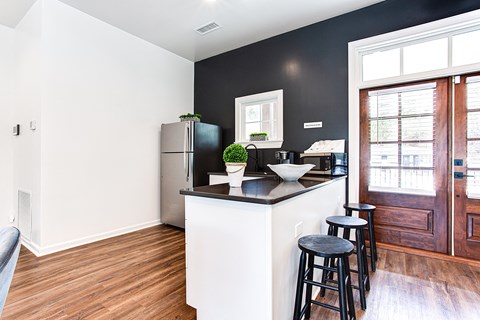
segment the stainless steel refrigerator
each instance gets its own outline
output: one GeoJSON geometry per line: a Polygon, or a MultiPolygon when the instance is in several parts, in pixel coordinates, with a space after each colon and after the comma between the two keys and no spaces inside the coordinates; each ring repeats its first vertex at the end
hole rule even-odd
{"type": "Polygon", "coordinates": [[[220,126],[199,122],[188,121],[161,125],[161,221],[166,224],[184,228],[185,226],[185,217],[184,196],[179,193],[181,189],[194,187],[204,185],[208,185],[209,180],[208,173],[223,170],[222,159],[221,130],[220,126]]]}

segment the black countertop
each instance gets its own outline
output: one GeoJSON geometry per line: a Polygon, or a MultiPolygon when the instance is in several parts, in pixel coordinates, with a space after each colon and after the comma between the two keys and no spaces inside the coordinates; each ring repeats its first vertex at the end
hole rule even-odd
{"type": "MultiPolygon", "coordinates": [[[[278,176],[273,172],[271,171],[262,171],[260,172],[246,172],[245,171],[244,176],[251,177],[257,177],[270,178],[274,178],[278,176]]],[[[219,175],[226,176],[227,174],[226,170],[221,172],[208,172],[208,175],[219,175]]]]}
{"type": "Polygon", "coordinates": [[[296,182],[284,182],[280,179],[262,179],[243,181],[241,188],[230,188],[228,183],[191,188],[181,190],[180,193],[184,195],[195,196],[219,199],[254,203],[271,205],[296,196],[303,193],[319,188],[338,180],[345,179],[347,176],[335,177],[324,176],[315,178],[303,177],[296,182]]]}

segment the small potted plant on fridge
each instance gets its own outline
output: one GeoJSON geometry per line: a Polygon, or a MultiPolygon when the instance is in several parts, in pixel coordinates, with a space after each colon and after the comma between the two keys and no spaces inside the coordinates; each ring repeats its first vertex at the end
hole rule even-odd
{"type": "Polygon", "coordinates": [[[264,132],[254,132],[250,134],[250,141],[266,141],[268,138],[268,133],[264,132]]]}
{"type": "Polygon", "coordinates": [[[228,175],[230,187],[241,187],[244,173],[248,158],[248,154],[245,148],[240,144],[235,143],[230,145],[224,150],[223,157],[226,167],[226,171],[228,175]]]}
{"type": "Polygon", "coordinates": [[[191,121],[200,122],[201,116],[202,115],[197,113],[191,114],[192,113],[189,113],[181,115],[179,117],[182,122],[185,121],[191,121]]]}

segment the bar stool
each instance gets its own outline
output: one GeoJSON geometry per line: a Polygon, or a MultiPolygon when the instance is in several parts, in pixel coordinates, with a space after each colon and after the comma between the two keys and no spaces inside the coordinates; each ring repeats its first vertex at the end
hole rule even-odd
{"type": "Polygon", "coordinates": [[[311,305],[314,304],[340,312],[340,320],[356,319],[355,315],[349,263],[348,257],[352,254],[354,247],[349,241],[334,236],[324,235],[310,235],[302,237],[298,241],[298,245],[301,251],[299,266],[297,285],[293,320],[300,320],[304,314],[306,319],[310,319],[311,305]],[[339,292],[339,307],[312,300],[312,285],[333,290],[339,292]],[[338,273],[338,287],[335,287],[314,281],[314,269],[319,269],[326,270],[338,273]],[[337,267],[332,268],[314,264],[315,256],[333,259],[338,259],[337,267]],[[306,283],[306,291],[305,304],[302,308],[302,301],[304,285],[306,283]],[[306,261],[308,256],[308,262],[306,261]]]}
{"type": "Polygon", "coordinates": [[[376,263],[378,259],[376,244],[374,226],[374,212],[376,208],[375,206],[369,204],[355,203],[348,203],[343,206],[346,210],[346,216],[352,216],[352,211],[359,211],[359,217],[361,212],[365,212],[367,213],[369,240],[370,244],[366,247],[370,249],[371,268],[374,273],[376,270],[376,263]]]}
{"type": "MultiPolygon", "coordinates": [[[[329,225],[328,235],[338,236],[338,229],[343,227],[343,238],[349,241],[350,235],[350,230],[355,228],[355,236],[356,250],[358,270],[350,270],[358,273],[358,286],[353,286],[354,288],[359,290],[360,296],[361,308],[366,311],[366,291],[370,290],[367,256],[365,241],[363,230],[367,225],[367,221],[359,218],[347,216],[331,216],[326,218],[326,221],[329,225]]],[[[322,283],[326,284],[328,281],[333,282],[333,274],[325,272],[322,276],[322,283]]],[[[325,258],[324,266],[328,265],[333,266],[333,261],[325,258]]],[[[321,288],[320,295],[324,296],[325,292],[325,288],[321,288]]]]}

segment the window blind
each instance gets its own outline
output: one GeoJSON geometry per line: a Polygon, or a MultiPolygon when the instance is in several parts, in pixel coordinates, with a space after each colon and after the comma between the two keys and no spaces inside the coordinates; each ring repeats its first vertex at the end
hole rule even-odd
{"type": "Polygon", "coordinates": [[[467,159],[466,163],[467,169],[467,197],[478,198],[480,197],[480,76],[466,78],[467,88],[467,159]]]}
{"type": "Polygon", "coordinates": [[[381,90],[370,91],[368,95],[369,119],[370,164],[369,171],[369,189],[381,189],[396,190],[400,192],[434,192],[435,133],[436,82],[417,85],[398,87],[381,90]]]}

